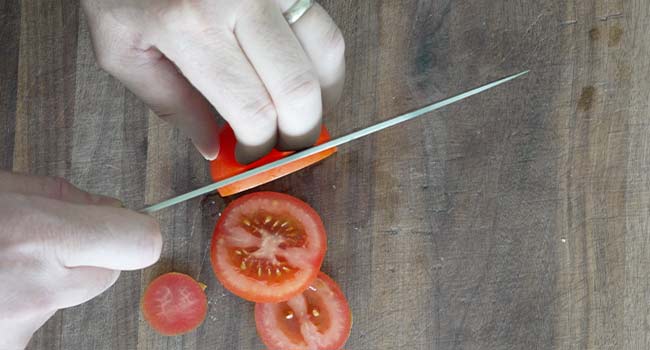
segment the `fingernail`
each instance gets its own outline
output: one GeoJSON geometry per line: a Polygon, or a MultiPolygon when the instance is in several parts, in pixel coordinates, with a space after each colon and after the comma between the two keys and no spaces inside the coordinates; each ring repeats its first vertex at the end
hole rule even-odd
{"type": "Polygon", "coordinates": [[[218,157],[220,150],[219,138],[217,136],[208,139],[206,142],[198,142],[194,139],[192,140],[196,148],[206,160],[211,161],[215,160],[218,157]]]}
{"type": "Polygon", "coordinates": [[[213,161],[218,157],[218,153],[214,155],[209,155],[203,154],[203,156],[205,159],[209,161],[213,161]]]}
{"type": "Polygon", "coordinates": [[[204,158],[209,161],[213,161],[218,157],[220,149],[219,145],[217,144],[215,148],[215,145],[212,145],[211,150],[202,149],[197,146],[196,147],[204,158]]]}

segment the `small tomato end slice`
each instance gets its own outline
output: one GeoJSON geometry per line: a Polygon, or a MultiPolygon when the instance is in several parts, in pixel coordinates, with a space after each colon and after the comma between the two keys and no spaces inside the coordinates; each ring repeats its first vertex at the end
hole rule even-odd
{"type": "MultiPolygon", "coordinates": [[[[218,157],[210,163],[210,170],[212,179],[216,182],[228,178],[246,171],[272,162],[284,158],[294,152],[284,152],[274,149],[266,156],[248,165],[243,165],[237,162],[235,155],[236,138],[232,129],[227,123],[220,133],[220,151],[218,157]]],[[[318,153],[251,177],[217,189],[221,196],[225,197],[239,193],[272,181],[302,169],[318,162],[330,156],[336,152],[336,148],[332,148],[318,153]]],[[[330,140],[330,136],[326,128],[323,125],[321,133],[316,143],[318,145],[330,140]]]]}
{"type": "Polygon", "coordinates": [[[241,298],[255,302],[278,302],[287,300],[305,290],[317,276],[324,258],[327,243],[324,225],[316,212],[309,205],[294,197],[284,194],[272,192],[259,192],[244,196],[232,202],[223,212],[214,232],[211,247],[211,262],[216,276],[225,288],[241,298]]]}
{"type": "Polygon", "coordinates": [[[153,280],[146,289],[141,303],[141,307],[144,317],[153,329],[161,334],[169,336],[185,334],[193,330],[201,324],[207,315],[207,298],[204,292],[204,286],[189,276],[181,273],[172,272],[160,276],[153,280]]]}
{"type": "Polygon", "coordinates": [[[350,334],[352,323],[352,318],[348,302],[337,284],[329,277],[321,272],[317,279],[301,294],[285,302],[273,304],[265,303],[258,303],[255,307],[255,318],[257,330],[260,337],[269,350],[337,350],[342,348],[350,334]]]}

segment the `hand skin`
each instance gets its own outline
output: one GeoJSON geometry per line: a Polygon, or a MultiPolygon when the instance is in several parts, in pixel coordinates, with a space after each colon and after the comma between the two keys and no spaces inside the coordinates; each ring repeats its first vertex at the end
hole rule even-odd
{"type": "Polygon", "coordinates": [[[162,240],[158,225],[154,219],[122,208],[119,201],[107,197],[92,195],[76,188],[62,179],[22,175],[0,171],[0,335],[0,350],[24,349],[34,332],[44,324],[57,310],[78,305],[102,293],[116,281],[121,271],[141,269],[151,265],[158,260],[161,252],[162,240]]]}
{"type": "Polygon", "coordinates": [[[189,137],[207,160],[215,159],[219,152],[218,131],[212,106],[232,126],[238,141],[236,156],[241,163],[248,163],[266,154],[276,145],[281,149],[298,149],[313,145],[318,136],[323,112],[336,103],[341,94],[345,75],[344,40],[340,30],[324,9],[317,3],[292,26],[287,23],[282,13],[291,7],[297,0],[81,0],[87,18],[97,60],[100,66],[118,79],[163,119],[175,125],[189,137]]]}

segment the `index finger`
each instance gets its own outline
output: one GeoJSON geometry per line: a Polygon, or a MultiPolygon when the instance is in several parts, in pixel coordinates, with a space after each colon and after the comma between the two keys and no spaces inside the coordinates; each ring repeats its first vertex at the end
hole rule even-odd
{"type": "Polygon", "coordinates": [[[64,267],[92,266],[115,270],[133,270],[148,267],[159,259],[162,247],[162,239],[158,223],[151,217],[120,208],[101,206],[83,205],[53,200],[48,198],[24,197],[25,205],[36,214],[28,219],[35,225],[34,230],[44,230],[49,237],[53,237],[51,249],[64,267]]]}

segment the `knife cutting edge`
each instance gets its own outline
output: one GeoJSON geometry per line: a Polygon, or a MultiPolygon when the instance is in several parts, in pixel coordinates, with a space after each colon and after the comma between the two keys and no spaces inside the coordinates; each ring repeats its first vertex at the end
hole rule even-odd
{"type": "Polygon", "coordinates": [[[145,213],[152,213],[183,202],[193,198],[215,191],[220,188],[279,167],[283,165],[344,144],[382,130],[422,116],[430,112],[444,107],[480,93],[527,74],[529,70],[521,72],[484,85],[435,103],[426,106],[416,110],[387,120],[310,148],[292,154],[283,158],[225,179],[150,206],[140,210],[145,213]]]}

